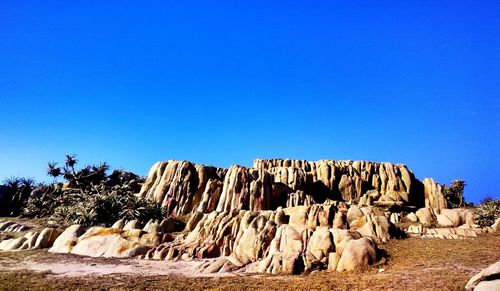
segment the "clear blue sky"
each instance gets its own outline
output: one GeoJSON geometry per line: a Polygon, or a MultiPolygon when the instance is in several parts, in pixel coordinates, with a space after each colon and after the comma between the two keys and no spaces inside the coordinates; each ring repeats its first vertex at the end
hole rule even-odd
{"type": "Polygon", "coordinates": [[[46,162],[62,160],[65,153],[75,153],[83,163],[107,161],[112,165],[145,175],[155,160],[186,159],[199,163],[227,166],[234,164],[250,165],[255,157],[276,157],[307,159],[357,159],[406,163],[420,178],[431,176],[445,184],[458,177],[467,181],[466,198],[477,203],[484,195],[500,196],[500,1],[365,1],[361,3],[330,1],[153,1],[80,1],[3,1],[0,6],[0,179],[12,176],[32,176],[39,180],[45,179],[46,162]]]}

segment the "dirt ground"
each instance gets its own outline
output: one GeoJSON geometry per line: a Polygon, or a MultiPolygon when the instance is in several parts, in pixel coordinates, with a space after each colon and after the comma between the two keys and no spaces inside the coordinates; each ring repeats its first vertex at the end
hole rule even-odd
{"type": "Polygon", "coordinates": [[[59,290],[63,289],[78,290],[121,290],[125,289],[144,290],[291,290],[418,290],[461,290],[471,276],[490,264],[500,260],[500,234],[486,234],[474,239],[450,240],[410,238],[401,240],[393,240],[387,244],[379,246],[389,254],[387,261],[361,273],[352,272],[344,273],[322,271],[296,276],[277,276],[249,274],[239,274],[228,276],[199,277],[194,271],[199,262],[173,262],[92,258],[49,253],[45,250],[18,252],[8,252],[0,253],[0,290],[59,290]]]}

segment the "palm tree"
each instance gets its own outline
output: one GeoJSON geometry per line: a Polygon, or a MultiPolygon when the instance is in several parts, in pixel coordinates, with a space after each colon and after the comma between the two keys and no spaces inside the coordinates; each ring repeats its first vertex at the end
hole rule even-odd
{"type": "Polygon", "coordinates": [[[79,186],[80,184],[77,177],[74,166],[77,164],[78,160],[76,159],[76,155],[72,154],[66,154],[66,157],[64,171],[64,178],[73,185],[73,181],[76,186],[79,186]]]}
{"type": "Polygon", "coordinates": [[[76,155],[72,154],[66,154],[66,156],[65,165],[70,168],[74,171],[74,167],[78,161],[76,158],[76,155]]]}
{"type": "Polygon", "coordinates": [[[59,163],[55,162],[50,162],[48,163],[47,174],[50,176],[54,178],[54,182],[55,182],[57,177],[59,177],[62,173],[61,168],[56,166],[59,163]]]}

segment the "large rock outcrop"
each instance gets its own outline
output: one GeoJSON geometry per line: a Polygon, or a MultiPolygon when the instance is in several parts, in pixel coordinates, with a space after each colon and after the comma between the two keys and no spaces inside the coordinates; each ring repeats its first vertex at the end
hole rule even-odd
{"type": "Polygon", "coordinates": [[[324,160],[313,162],[301,160],[275,159],[257,159],[251,168],[235,165],[227,169],[198,165],[185,161],[169,161],[156,163],[151,169],[146,180],[138,196],[152,199],[167,207],[169,214],[176,216],[196,212],[209,213],[213,211],[252,210],[274,210],[278,207],[306,206],[331,200],[354,201],[362,201],[361,206],[376,203],[387,205],[394,203],[418,206],[424,206],[424,193],[431,206],[436,205],[438,209],[447,206],[438,199],[442,193],[439,186],[432,179],[422,184],[405,165],[399,164],[343,160],[338,161],[324,160]]]}
{"type": "MultiPolygon", "coordinates": [[[[326,269],[332,252],[336,252],[340,258],[349,241],[358,239],[365,236],[377,241],[386,241],[389,236],[389,222],[386,217],[374,214],[368,209],[363,209],[366,213],[361,212],[355,222],[368,225],[374,230],[364,235],[354,230],[346,221],[347,205],[342,202],[325,202],[327,203],[276,209],[255,211],[249,210],[215,211],[208,213],[196,212],[187,224],[193,230],[169,242],[163,243],[147,252],[145,259],[166,260],[182,260],[210,258],[219,258],[201,267],[200,271],[204,273],[224,272],[234,270],[253,263],[257,264],[256,271],[261,272],[294,274],[313,269],[326,269]]],[[[374,262],[373,256],[363,260],[364,266],[374,262]]],[[[345,261],[352,265],[359,265],[346,256],[345,261]]],[[[373,254],[373,250],[365,250],[362,246],[363,252],[373,254]]],[[[351,270],[351,267],[343,267],[338,270],[351,270]]]]}

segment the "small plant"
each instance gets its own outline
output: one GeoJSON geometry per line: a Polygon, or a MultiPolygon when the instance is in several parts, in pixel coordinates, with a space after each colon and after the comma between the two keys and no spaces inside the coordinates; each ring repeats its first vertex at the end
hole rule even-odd
{"type": "Polygon", "coordinates": [[[466,202],[465,202],[463,193],[464,191],[465,186],[467,185],[465,181],[461,180],[453,180],[450,186],[443,185],[443,191],[446,199],[450,208],[457,208],[466,206],[466,202]]]}
{"type": "Polygon", "coordinates": [[[476,213],[477,215],[476,220],[476,224],[477,224],[483,227],[491,226],[500,215],[500,199],[493,199],[489,197],[481,201],[480,205],[476,209],[476,213]]]}

